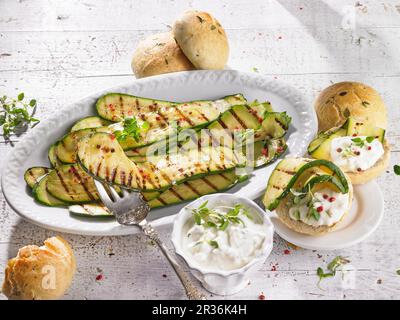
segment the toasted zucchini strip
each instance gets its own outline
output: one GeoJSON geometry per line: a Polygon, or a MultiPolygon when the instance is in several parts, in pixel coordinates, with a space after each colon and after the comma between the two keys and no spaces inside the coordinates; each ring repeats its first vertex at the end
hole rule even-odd
{"type": "Polygon", "coordinates": [[[50,175],[47,175],[44,177],[38,182],[33,186],[33,190],[32,190],[35,200],[44,205],[54,207],[65,206],[68,204],[67,203],[63,201],[56,198],[49,193],[47,189],[47,183],[49,176],[50,175]]]}
{"type": "Polygon", "coordinates": [[[120,145],[112,135],[104,133],[95,133],[92,136],[82,139],[78,145],[78,155],[80,163],[86,171],[108,183],[122,186],[126,188],[147,191],[167,189],[171,185],[183,182],[204,175],[221,172],[244,164],[245,158],[241,155],[227,148],[202,148],[199,153],[198,149],[190,150],[186,153],[162,156],[156,156],[153,158],[154,162],[150,162],[140,165],[133,162],[125,155],[120,145]]]}
{"type": "MultiPolygon", "coordinates": [[[[235,174],[235,170],[233,169],[219,174],[211,175],[201,178],[184,182],[184,183],[177,185],[159,194],[159,197],[148,202],[151,208],[158,208],[198,198],[203,195],[218,192],[222,192],[247,179],[247,176],[239,176],[235,174]]],[[[71,214],[83,217],[93,218],[102,217],[109,217],[113,215],[102,204],[95,203],[89,204],[75,205],[68,207],[71,214]]]]}
{"type": "Polygon", "coordinates": [[[113,217],[114,215],[104,206],[100,204],[95,203],[95,204],[72,205],[68,207],[69,211],[72,215],[83,217],[105,218],[113,217]]]}
{"type": "Polygon", "coordinates": [[[57,153],[58,151],[57,152],[58,147],[57,146],[59,142],[55,142],[57,143],[52,144],[49,149],[48,152],[48,157],[49,161],[53,168],[59,167],[60,166],[64,164],[60,161],[60,160],[57,153]]]}
{"type": "Polygon", "coordinates": [[[30,188],[33,188],[35,184],[39,181],[39,179],[47,174],[51,169],[44,167],[31,167],[25,171],[24,178],[25,181],[30,188]]]}
{"type": "Polygon", "coordinates": [[[119,93],[109,93],[99,98],[96,104],[96,108],[99,115],[103,118],[111,121],[118,122],[127,117],[135,117],[151,124],[156,123],[159,125],[169,126],[174,122],[178,123],[180,127],[184,128],[195,127],[199,125],[203,126],[219,117],[222,112],[234,105],[247,103],[242,94],[231,95],[215,101],[205,100],[201,100],[181,103],[150,99],[119,93]]]}
{"type": "Polygon", "coordinates": [[[83,118],[77,121],[72,127],[70,131],[72,132],[84,129],[95,128],[107,126],[113,123],[109,121],[97,116],[88,116],[90,117],[83,118]]]}
{"type": "Polygon", "coordinates": [[[235,170],[229,170],[219,174],[210,175],[202,178],[187,181],[181,184],[176,185],[160,194],[160,196],[148,202],[151,208],[156,208],[178,203],[198,198],[203,195],[219,192],[222,192],[232,187],[239,182],[243,181],[248,177],[244,176],[239,176],[235,174],[235,170]]]}

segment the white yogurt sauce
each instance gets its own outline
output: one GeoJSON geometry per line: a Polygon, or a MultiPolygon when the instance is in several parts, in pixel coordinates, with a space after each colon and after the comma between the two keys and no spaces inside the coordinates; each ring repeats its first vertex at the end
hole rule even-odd
{"type": "Polygon", "coordinates": [[[382,143],[376,139],[369,143],[366,140],[366,136],[351,137],[347,136],[333,139],[331,145],[330,155],[333,162],[347,172],[357,172],[369,169],[381,158],[384,153],[384,149],[382,143]],[[352,140],[360,138],[363,142],[361,146],[352,140]]]}
{"type": "Polygon", "coordinates": [[[349,193],[343,194],[339,193],[327,188],[325,188],[313,194],[312,207],[318,212],[319,216],[318,220],[312,215],[310,213],[309,199],[307,197],[302,199],[299,203],[293,205],[289,210],[289,214],[292,219],[301,221],[312,226],[330,226],[339,221],[342,217],[344,213],[348,211],[349,201],[349,193]]]}
{"type": "MultiPolygon", "coordinates": [[[[241,268],[257,257],[262,254],[263,247],[266,240],[265,229],[261,221],[257,221],[259,217],[249,211],[253,219],[250,219],[245,215],[240,212],[238,216],[243,222],[243,224],[229,223],[228,227],[223,231],[213,227],[206,227],[194,223],[194,220],[187,223],[190,223],[188,231],[183,234],[182,244],[186,254],[200,266],[209,269],[231,270],[241,268]]],[[[217,207],[213,209],[219,213],[225,214],[228,210],[217,207]]]]}

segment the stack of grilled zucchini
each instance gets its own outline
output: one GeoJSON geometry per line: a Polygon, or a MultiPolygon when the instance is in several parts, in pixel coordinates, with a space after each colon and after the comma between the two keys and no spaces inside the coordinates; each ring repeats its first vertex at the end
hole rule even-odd
{"type": "Polygon", "coordinates": [[[254,168],[261,167],[277,159],[286,149],[285,135],[291,120],[287,114],[273,111],[269,102],[247,102],[242,94],[231,95],[215,101],[193,101],[185,103],[178,103],[144,98],[118,93],[110,93],[99,98],[96,104],[97,115],[81,119],[73,125],[70,131],[51,146],[48,153],[51,168],[39,167],[29,168],[25,174],[25,179],[36,201],[44,205],[68,207],[72,214],[88,216],[112,216],[99,202],[97,193],[92,176],[116,187],[139,190],[152,208],[160,207],[196,198],[205,194],[223,191],[247,179],[247,175],[239,174],[237,168],[244,166],[254,168]],[[146,124],[146,130],[136,132],[135,136],[128,136],[123,139],[117,139],[114,133],[121,129],[121,123],[131,118],[146,124]],[[238,137],[244,141],[239,149],[233,141],[237,142],[238,137]],[[245,139],[251,133],[252,139],[245,139]]]}

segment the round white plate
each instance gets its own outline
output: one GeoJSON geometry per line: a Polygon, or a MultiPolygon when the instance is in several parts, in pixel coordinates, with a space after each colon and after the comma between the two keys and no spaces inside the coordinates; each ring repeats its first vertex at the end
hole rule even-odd
{"type": "MultiPolygon", "coordinates": [[[[188,101],[198,99],[216,99],[230,94],[241,93],[250,101],[254,99],[270,101],[276,111],[286,111],[293,119],[287,138],[289,149],[288,154],[299,156],[303,155],[306,151],[307,146],[317,131],[317,122],[315,112],[299,91],[280,81],[263,77],[257,74],[249,74],[231,70],[222,71],[198,71],[174,73],[137,80],[133,80],[128,84],[98,92],[67,107],[53,117],[44,121],[27,134],[16,146],[7,161],[2,173],[2,190],[8,202],[13,209],[24,218],[40,226],[58,231],[78,234],[95,235],[123,235],[138,232],[136,227],[121,226],[113,220],[78,218],[70,215],[67,209],[46,207],[38,204],[32,198],[23,178],[24,172],[27,168],[34,166],[49,166],[47,151],[51,143],[68,131],[73,123],[83,117],[95,114],[94,106],[97,99],[102,95],[109,92],[120,92],[141,96],[174,101],[188,101]]],[[[255,171],[247,183],[242,183],[228,191],[250,199],[254,199],[260,196],[265,189],[268,177],[274,165],[272,165],[255,171]]],[[[181,209],[182,204],[150,211],[149,220],[153,220],[153,226],[160,226],[172,221],[170,216],[175,214],[181,209]]]]}
{"type": "Polygon", "coordinates": [[[290,229],[275,216],[272,220],[277,234],[287,241],[302,248],[317,250],[334,250],[352,246],[362,241],[376,230],[383,217],[384,209],[384,202],[382,193],[378,185],[375,180],[363,185],[354,186],[354,197],[352,207],[350,211],[338,225],[334,231],[322,236],[309,236],[298,233],[290,229]]]}

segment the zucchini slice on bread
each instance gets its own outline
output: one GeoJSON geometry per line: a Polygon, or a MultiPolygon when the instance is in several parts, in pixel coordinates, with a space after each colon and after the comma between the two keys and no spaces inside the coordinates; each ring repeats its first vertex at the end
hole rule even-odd
{"type": "Polygon", "coordinates": [[[330,162],[325,160],[313,160],[302,158],[288,158],[283,160],[276,166],[269,179],[267,189],[263,199],[264,206],[270,210],[275,210],[280,220],[288,227],[297,232],[310,235],[321,235],[333,230],[351,208],[352,198],[352,186],[348,177],[337,166],[330,162]]]}

